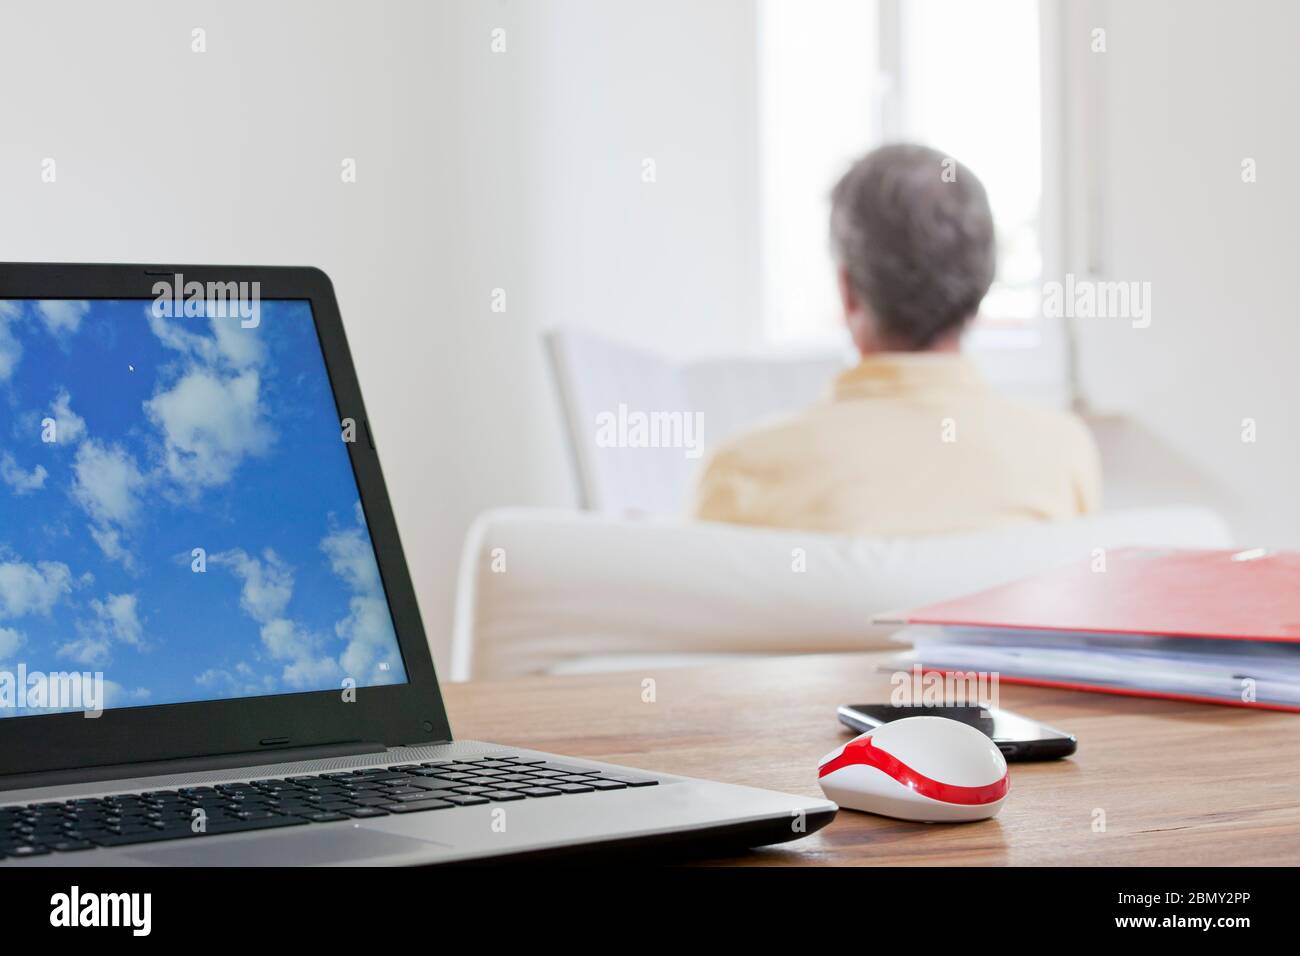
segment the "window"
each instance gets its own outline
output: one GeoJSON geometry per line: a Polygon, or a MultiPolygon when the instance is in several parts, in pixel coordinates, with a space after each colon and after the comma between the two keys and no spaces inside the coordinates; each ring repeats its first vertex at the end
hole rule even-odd
{"type": "Polygon", "coordinates": [[[763,297],[766,333],[773,341],[828,338],[839,334],[839,307],[827,237],[828,193],[851,160],[884,141],[916,140],[953,155],[979,175],[989,192],[998,231],[998,275],[972,336],[974,348],[1022,348],[1040,345],[1039,315],[1045,254],[1039,0],[1008,0],[978,4],[963,0],[761,0],[758,41],[763,297]]]}
{"type": "Polygon", "coordinates": [[[1022,327],[1040,314],[1043,265],[1043,246],[1040,225],[1043,161],[1041,123],[1038,0],[1000,0],[996,3],[972,3],[967,0],[906,0],[899,7],[898,138],[926,143],[955,157],[977,174],[988,191],[998,234],[998,277],[982,307],[981,322],[989,328],[1022,327]]]}
{"type": "Polygon", "coordinates": [[[873,0],[761,0],[758,21],[758,77],[762,299],[766,334],[773,340],[832,338],[840,334],[839,307],[828,243],[828,198],[831,187],[852,160],[882,140],[884,97],[889,82],[879,70],[879,9],[873,0]]]}

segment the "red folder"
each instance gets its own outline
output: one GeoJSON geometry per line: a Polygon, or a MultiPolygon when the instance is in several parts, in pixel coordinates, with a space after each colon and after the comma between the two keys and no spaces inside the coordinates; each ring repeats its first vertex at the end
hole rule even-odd
{"type": "Polygon", "coordinates": [[[1160,551],[1121,548],[1089,560],[978,593],[912,610],[902,617],[906,623],[1254,640],[1300,642],[1300,552],[1160,551]]]}
{"type": "MultiPolygon", "coordinates": [[[[1300,642],[1300,553],[1262,551],[1168,551],[1116,549],[1075,564],[967,596],[915,609],[898,618],[907,624],[1045,631],[1284,642],[1300,642]]],[[[1002,675],[1006,682],[1299,712],[1300,708],[1275,703],[1247,702],[1223,698],[1002,675]]]]}

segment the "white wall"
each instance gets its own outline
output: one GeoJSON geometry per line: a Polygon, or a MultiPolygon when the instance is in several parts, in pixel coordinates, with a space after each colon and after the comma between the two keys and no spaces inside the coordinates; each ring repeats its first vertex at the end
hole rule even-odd
{"type": "Polygon", "coordinates": [[[573,494],[535,332],[546,323],[578,323],[667,351],[720,349],[757,336],[752,6],[745,0],[606,4],[595,0],[327,2],[102,3],[34,0],[0,9],[0,260],[314,264],[333,277],[435,654],[444,663],[455,570],[463,533],[477,511],[494,504],[568,504],[573,494]],[[191,53],[192,28],[206,28],[208,53],[191,53]],[[41,184],[40,163],[56,159],[58,182],[41,184]],[[357,160],[357,183],[340,182],[343,158],[357,160]],[[491,53],[491,30],[505,28],[507,53],[491,53]],[[507,313],[490,311],[492,289],[506,289],[507,313]],[[642,182],[644,158],[656,160],[657,183],[642,182]]]}
{"type": "MultiPolygon", "coordinates": [[[[241,262],[320,265],[334,277],[434,648],[443,660],[458,548],[471,517],[492,504],[569,504],[572,491],[535,332],[549,323],[577,324],[671,353],[726,351],[759,339],[754,5],[749,1],[454,0],[372,3],[139,0],[126,8],[92,1],[48,0],[0,7],[0,260],[241,262]],[[208,53],[190,53],[190,30],[208,29],[208,53]],[[340,183],[342,158],[357,158],[359,182],[340,183]],[[40,183],[42,158],[58,160],[58,183],[40,183]],[[507,53],[492,54],[490,30],[505,27],[507,53]],[[491,312],[491,291],[506,288],[508,312],[491,312]],[[642,182],[645,158],[655,160],[657,182],[642,182]]],[[[1154,318],[1146,331],[1097,323],[1081,328],[1081,379],[1094,406],[1134,417],[1128,447],[1157,443],[1219,488],[1242,537],[1300,547],[1297,361],[1300,333],[1293,283],[1300,187],[1287,162],[1300,152],[1293,99],[1300,7],[1280,0],[1104,2],[1070,5],[1068,44],[1100,73],[1105,108],[1073,152],[1097,151],[1095,174],[1106,195],[1098,244],[1106,276],[1152,281],[1154,318]],[[1086,54],[1089,28],[1107,27],[1107,53],[1086,54]],[[1258,159],[1259,183],[1241,184],[1240,160],[1258,159]],[[1239,441],[1243,417],[1258,419],[1258,443],[1239,441]]],[[[1076,88],[1068,103],[1084,120],[1076,88]]]]}
{"type": "MultiPolygon", "coordinates": [[[[1075,79],[1086,96],[1100,96],[1096,119],[1080,129],[1075,157],[1093,151],[1103,199],[1096,213],[1099,266],[1105,278],[1152,282],[1152,323],[1146,330],[1116,319],[1079,322],[1082,388],[1098,410],[1124,413],[1165,455],[1182,460],[1214,489],[1242,541],[1300,548],[1300,304],[1295,291],[1296,264],[1300,254],[1300,182],[1293,167],[1300,145],[1295,103],[1300,6],[1283,0],[1148,0],[1072,5],[1072,31],[1067,37],[1075,79]],[[1107,52],[1089,53],[1089,30],[1105,27],[1107,52]],[[1242,183],[1240,162],[1247,157],[1257,160],[1258,182],[1242,183]],[[1243,418],[1257,420],[1256,443],[1241,441],[1243,418]]],[[[1075,266],[1087,266],[1080,250],[1075,266]]]]}

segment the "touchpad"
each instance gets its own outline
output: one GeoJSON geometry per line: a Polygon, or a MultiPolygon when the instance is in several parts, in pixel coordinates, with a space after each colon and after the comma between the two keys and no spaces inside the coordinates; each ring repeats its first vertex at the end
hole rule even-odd
{"type": "Polygon", "coordinates": [[[244,839],[219,839],[202,846],[202,838],[189,839],[177,844],[133,851],[128,854],[134,860],[148,864],[164,866],[199,865],[208,866],[317,866],[333,864],[403,862],[402,857],[410,857],[409,862],[419,862],[419,856],[429,859],[431,847],[446,845],[358,828],[329,826],[294,828],[291,832],[251,835],[244,839]]]}

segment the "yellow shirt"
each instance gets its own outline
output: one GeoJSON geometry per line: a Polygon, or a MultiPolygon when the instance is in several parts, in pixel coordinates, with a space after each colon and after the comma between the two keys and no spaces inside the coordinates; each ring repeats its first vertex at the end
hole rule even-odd
{"type": "Polygon", "coordinates": [[[795,416],[725,442],[708,461],[699,480],[693,514],[701,520],[818,531],[879,535],[904,535],[978,530],[1022,522],[1069,519],[1099,507],[1101,480],[1098,454],[1091,434],[1077,416],[1010,400],[983,383],[971,362],[955,353],[892,353],[872,356],[836,378],[829,399],[795,416]]]}

